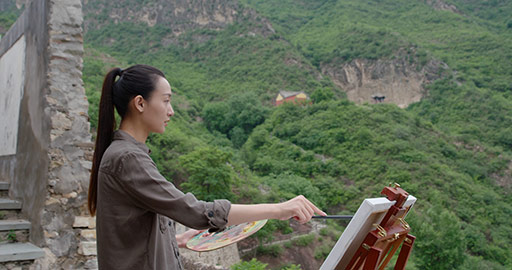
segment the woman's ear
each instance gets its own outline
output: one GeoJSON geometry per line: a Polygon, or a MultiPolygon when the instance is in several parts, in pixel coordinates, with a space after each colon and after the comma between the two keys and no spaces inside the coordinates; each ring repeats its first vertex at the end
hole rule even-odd
{"type": "Polygon", "coordinates": [[[136,110],[141,113],[144,111],[145,102],[144,98],[140,95],[137,95],[137,96],[133,98],[133,103],[136,110]]]}

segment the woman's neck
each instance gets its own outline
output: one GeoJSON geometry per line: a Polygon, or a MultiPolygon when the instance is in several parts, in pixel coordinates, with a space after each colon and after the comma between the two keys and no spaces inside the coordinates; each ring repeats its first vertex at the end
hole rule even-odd
{"type": "Polygon", "coordinates": [[[150,133],[146,131],[141,128],[140,129],[141,125],[138,125],[132,121],[130,121],[122,120],[119,129],[122,130],[130,135],[136,140],[140,142],[145,143],[146,140],[150,133]]]}

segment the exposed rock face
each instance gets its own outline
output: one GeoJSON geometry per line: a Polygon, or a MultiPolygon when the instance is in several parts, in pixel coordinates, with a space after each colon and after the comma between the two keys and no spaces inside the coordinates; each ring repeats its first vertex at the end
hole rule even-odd
{"type": "Polygon", "coordinates": [[[424,85],[427,84],[440,77],[440,68],[444,69],[448,67],[443,63],[438,61],[432,60],[420,68],[415,64],[410,62],[403,57],[398,59],[380,60],[372,60],[358,59],[354,60],[349,63],[339,64],[327,64],[321,66],[322,73],[330,77],[334,83],[345,91],[349,100],[353,101],[360,104],[365,102],[372,103],[378,102],[371,96],[385,96],[383,102],[396,104],[403,109],[410,104],[419,101],[426,94],[424,85]]]}
{"type": "Polygon", "coordinates": [[[187,31],[192,30],[204,29],[211,30],[221,30],[239,20],[246,19],[256,22],[254,29],[250,29],[252,33],[266,36],[275,33],[270,23],[266,19],[259,17],[252,9],[246,9],[239,5],[237,1],[227,0],[175,0],[171,1],[167,0],[157,0],[142,4],[135,3],[131,4],[134,1],[119,1],[89,0],[84,2],[84,13],[86,14],[85,31],[92,29],[98,29],[107,23],[134,22],[142,22],[151,27],[158,25],[169,27],[171,31],[162,42],[167,43],[176,43],[176,38],[187,31]],[[101,15],[104,10],[108,10],[108,19],[101,15]]]}

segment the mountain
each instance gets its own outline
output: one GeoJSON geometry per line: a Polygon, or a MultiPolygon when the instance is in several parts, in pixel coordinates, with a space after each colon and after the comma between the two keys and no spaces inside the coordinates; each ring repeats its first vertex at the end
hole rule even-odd
{"type": "MultiPolygon", "coordinates": [[[[408,269],[509,269],[512,265],[511,201],[512,91],[512,47],[511,3],[504,1],[355,1],[292,1],[288,0],[194,1],[122,1],[114,2],[89,0],[85,5],[86,21],[85,47],[96,55],[85,59],[85,77],[91,76],[92,70],[104,72],[100,55],[106,54],[124,64],[147,63],[163,69],[177,94],[177,115],[172,127],[162,136],[152,136],[151,143],[159,168],[176,184],[201,196],[210,195],[197,187],[202,185],[187,166],[192,158],[227,153],[232,173],[226,182],[232,187],[231,199],[243,202],[279,201],[301,193],[332,213],[353,213],[363,198],[375,196],[390,182],[397,182],[420,200],[409,220],[418,239],[408,269]],[[272,100],[280,90],[303,91],[311,95],[314,104],[305,107],[288,105],[273,108],[272,100]],[[377,93],[385,96],[384,104],[376,104],[370,97],[377,93]]],[[[331,239],[317,244],[315,257],[320,261],[336,240],[334,232],[331,239]]],[[[85,83],[89,92],[97,91],[99,84],[85,83]]],[[[331,223],[328,227],[339,233],[343,228],[331,223]]],[[[259,260],[271,262],[266,256],[260,255],[259,260]]],[[[276,255],[287,257],[286,249],[276,255]]]]}
{"type": "MultiPolygon", "coordinates": [[[[408,220],[417,239],[407,269],[510,269],[512,265],[512,61],[512,2],[500,0],[485,1],[463,0],[293,0],[176,0],[84,0],[85,36],[84,81],[90,104],[91,124],[95,128],[102,77],[110,67],[142,63],[153,65],[163,70],[173,89],[176,114],[163,135],[152,135],[148,142],[154,159],[164,176],[184,190],[193,192],[201,198],[225,197],[240,203],[281,201],[302,193],[331,214],[353,214],[364,197],[378,197],[383,186],[395,182],[419,199],[408,220]],[[312,104],[273,106],[273,100],[281,90],[302,91],[310,95],[312,104]],[[370,97],[377,94],[385,96],[384,103],[378,103],[370,97]]],[[[321,237],[307,240],[305,245],[260,247],[255,257],[275,269],[291,269],[301,262],[290,253],[321,263],[345,227],[333,221],[321,233],[321,237]]],[[[269,222],[257,237],[261,243],[291,230],[287,222],[269,222]]],[[[0,22],[15,11],[11,4],[0,12],[0,22]]]]}

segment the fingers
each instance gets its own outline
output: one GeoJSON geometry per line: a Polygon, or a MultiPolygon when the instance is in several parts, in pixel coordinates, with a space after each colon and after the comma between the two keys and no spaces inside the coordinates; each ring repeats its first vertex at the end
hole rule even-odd
{"type": "Polygon", "coordinates": [[[200,230],[190,229],[185,232],[181,234],[176,235],[176,239],[178,243],[178,247],[183,248],[187,248],[187,242],[198,234],[204,231],[205,230],[200,230]]]}
{"type": "Polygon", "coordinates": [[[311,202],[310,201],[306,199],[313,212],[312,216],[315,213],[322,216],[326,216],[327,214],[316,206],[311,202]]]}
{"type": "Polygon", "coordinates": [[[300,195],[291,200],[293,200],[297,202],[298,209],[297,207],[296,211],[296,215],[295,215],[298,219],[299,223],[305,223],[309,221],[315,213],[325,216],[327,214],[321,210],[312,203],[302,195],[300,195]]]}

